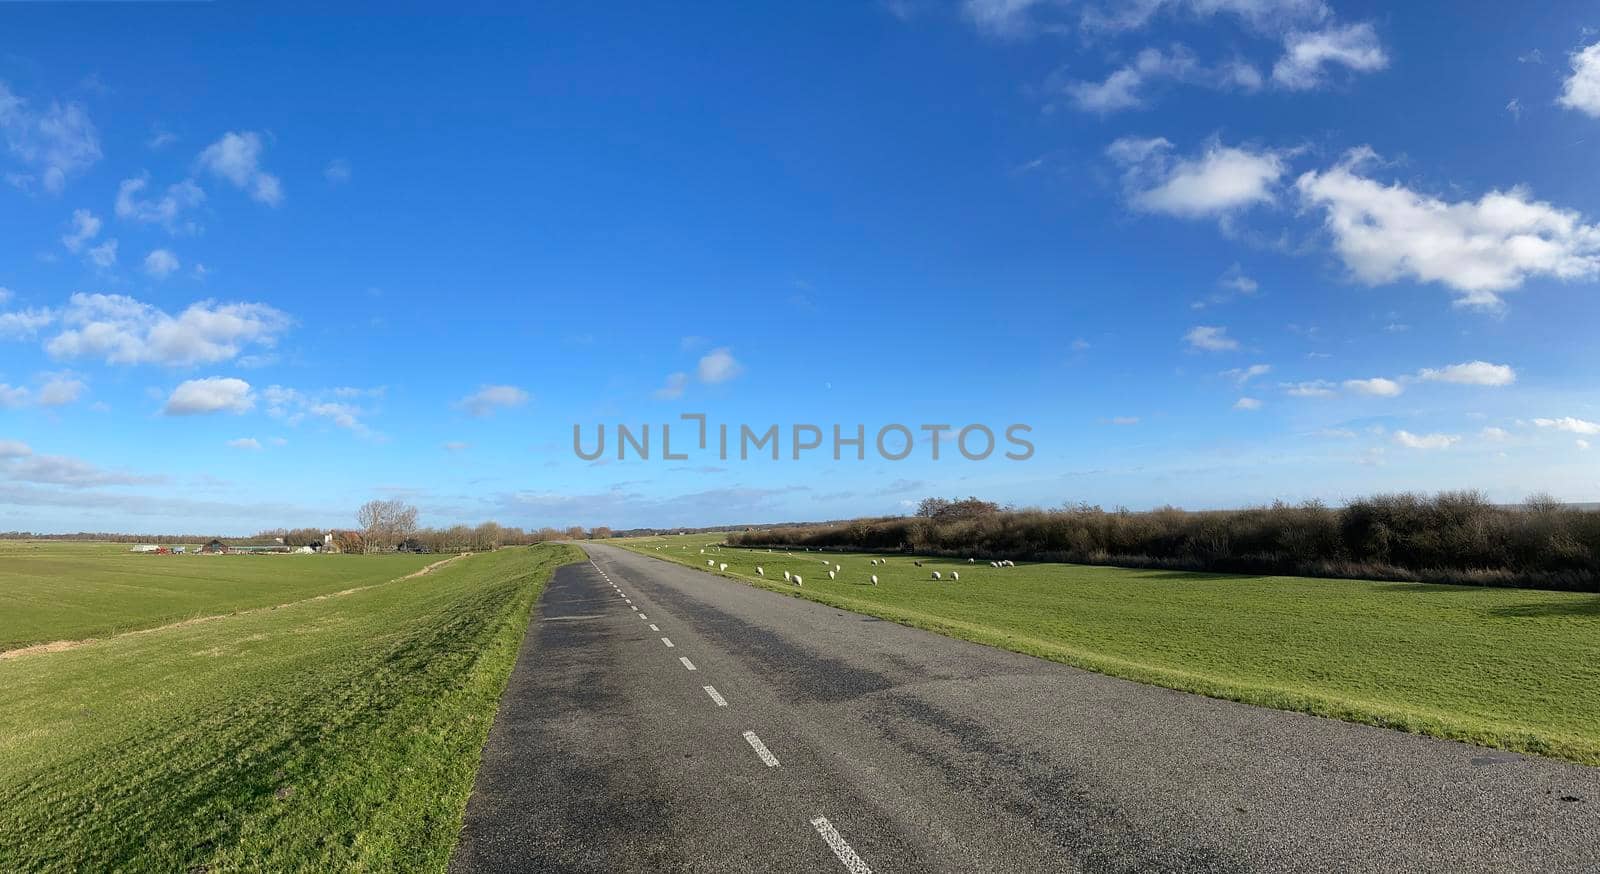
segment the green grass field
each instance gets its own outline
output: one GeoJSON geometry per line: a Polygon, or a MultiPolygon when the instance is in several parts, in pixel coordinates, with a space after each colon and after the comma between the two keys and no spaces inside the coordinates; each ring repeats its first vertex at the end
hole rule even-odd
{"type": "Polygon", "coordinates": [[[273,605],[397,578],[427,565],[440,556],[390,554],[379,556],[264,555],[139,555],[118,544],[0,541],[0,651],[51,641],[98,637],[203,616],[273,605]]]}
{"type": "MultiPolygon", "coordinates": [[[[549,545],[470,556],[429,573],[334,597],[89,643],[75,649],[0,660],[0,871],[443,871],[453,848],[482,747],[536,598],[555,566],[582,558],[571,546],[549,545]]],[[[146,566],[173,568],[265,567],[317,579],[215,581],[218,596],[235,587],[274,586],[283,598],[387,578],[426,562],[351,557],[328,560],[345,571],[337,578],[319,576],[318,557],[270,558],[178,559],[146,566]]],[[[81,584],[106,599],[105,616],[158,615],[137,609],[152,583],[121,590],[110,573],[81,584]]],[[[80,583],[69,577],[55,583],[65,597],[80,583]]]]}
{"type": "Polygon", "coordinates": [[[730,549],[698,553],[721,538],[705,535],[616,541],[630,549],[704,569],[708,557],[730,565],[725,576],[897,622],[1138,681],[1224,698],[1600,765],[1600,596],[1532,590],[1195,573],[1052,564],[996,569],[960,560],[893,557],[876,569],[865,554],[828,554],[843,572],[831,582],[818,553],[730,549]],[[784,584],[784,570],[802,574],[803,588],[784,584]],[[948,579],[937,584],[929,579],[936,569],[948,579]],[[960,572],[961,582],[948,582],[949,571],[960,572]]]}

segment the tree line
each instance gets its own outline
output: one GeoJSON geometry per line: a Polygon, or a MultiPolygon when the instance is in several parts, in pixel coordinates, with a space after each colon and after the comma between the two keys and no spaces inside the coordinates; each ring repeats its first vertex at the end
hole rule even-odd
{"type": "Polygon", "coordinates": [[[752,547],[797,547],[910,552],[990,559],[1040,560],[1141,567],[1543,588],[1600,592],[1600,512],[1565,505],[1539,494],[1516,506],[1494,505],[1476,491],[1449,491],[1431,495],[1404,493],[1359,498],[1336,508],[1313,502],[1220,511],[1186,511],[1172,506],[1139,513],[1078,503],[1050,509],[1003,509],[992,502],[935,498],[922,502],[916,516],[868,518],[821,524],[752,529],[729,535],[729,544],[752,547]]]}

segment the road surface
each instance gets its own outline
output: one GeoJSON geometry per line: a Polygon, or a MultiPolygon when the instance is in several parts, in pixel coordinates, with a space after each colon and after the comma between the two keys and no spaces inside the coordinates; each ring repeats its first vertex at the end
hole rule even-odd
{"type": "Polygon", "coordinates": [[[541,599],[486,748],[451,871],[1053,872],[1242,871],[1600,871],[1600,770],[1158,689],[944,637],[752,587],[612,547],[586,545],[592,561],[560,568],[541,599]]]}

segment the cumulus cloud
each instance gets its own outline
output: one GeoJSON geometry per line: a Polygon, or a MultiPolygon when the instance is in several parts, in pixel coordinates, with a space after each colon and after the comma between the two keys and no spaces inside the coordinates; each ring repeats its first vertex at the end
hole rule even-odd
{"type": "Polygon", "coordinates": [[[698,378],[702,383],[714,384],[729,381],[742,373],[743,367],[733,356],[729,347],[721,347],[713,350],[699,360],[697,371],[698,378]]]}
{"type": "Polygon", "coordinates": [[[1380,377],[1364,379],[1354,379],[1346,380],[1343,384],[1344,388],[1355,393],[1372,396],[1385,397],[1397,396],[1403,392],[1403,386],[1397,381],[1380,377]]]}
{"type": "Polygon", "coordinates": [[[1593,279],[1600,270],[1600,227],[1585,223],[1581,214],[1535,200],[1522,188],[1490,192],[1477,200],[1450,202],[1414,191],[1399,184],[1385,185],[1362,174],[1363,167],[1377,156],[1363,146],[1330,170],[1306,172],[1295,183],[1304,204],[1325,210],[1325,224],[1344,263],[1357,279],[1373,286],[1405,279],[1440,283],[1457,292],[1457,305],[1492,309],[1502,304],[1499,293],[1520,287],[1527,278],[1544,276],[1564,280],[1593,279]]]}
{"type": "Polygon", "coordinates": [[[1222,372],[1222,376],[1232,379],[1237,384],[1241,386],[1247,383],[1253,378],[1267,374],[1272,370],[1271,365],[1265,364],[1256,364],[1243,368],[1233,368],[1222,372]]]}
{"type": "Polygon", "coordinates": [[[68,405],[78,400],[87,387],[86,383],[71,373],[51,373],[43,375],[43,382],[38,391],[36,402],[40,407],[56,407],[68,405]]]}
{"type": "Polygon", "coordinates": [[[164,279],[179,269],[181,265],[178,258],[170,250],[162,249],[156,249],[149,252],[144,261],[144,269],[147,274],[157,279],[164,279]]]}
{"type": "Polygon", "coordinates": [[[28,101],[14,94],[4,82],[0,82],[0,129],[11,155],[33,171],[9,176],[13,183],[27,189],[37,182],[45,191],[53,194],[62,192],[68,178],[94,164],[102,155],[97,131],[84,108],[76,103],[52,103],[47,109],[36,111],[30,107],[28,101]]]}
{"type": "Polygon", "coordinates": [[[1559,418],[1537,418],[1533,420],[1535,425],[1541,428],[1551,429],[1584,435],[1600,435],[1600,423],[1568,416],[1559,418]]]}
{"type": "Polygon", "coordinates": [[[654,397],[658,399],[669,400],[677,399],[682,397],[686,389],[690,379],[689,375],[684,372],[674,372],[667,376],[663,385],[654,392],[654,397]]]}
{"type": "Polygon", "coordinates": [[[267,305],[255,303],[218,304],[212,301],[195,302],[176,317],[127,296],[79,293],[73,294],[61,319],[69,328],[47,342],[46,350],[56,358],[99,358],[110,364],[156,364],[182,366],[231,360],[246,346],[271,347],[292,322],[287,315],[267,305]]]}
{"type": "Polygon", "coordinates": [[[1502,387],[1514,383],[1516,379],[1516,372],[1511,366],[1479,361],[1473,361],[1434,369],[1424,369],[1418,372],[1417,378],[1422,381],[1441,382],[1469,385],[1502,387]]]}
{"type": "Polygon", "coordinates": [[[1162,81],[1172,81],[1225,90],[1234,89],[1253,91],[1262,85],[1261,75],[1253,66],[1236,60],[1213,67],[1200,63],[1188,48],[1175,44],[1166,50],[1147,48],[1139,52],[1132,61],[1111,73],[1103,81],[1074,81],[1065,85],[1065,91],[1077,109],[1103,114],[1146,105],[1145,88],[1162,81]]]}
{"type": "Polygon", "coordinates": [[[279,178],[261,169],[260,160],[264,147],[261,135],[255,132],[240,132],[228,132],[201,152],[197,160],[201,168],[245,191],[254,199],[270,206],[276,206],[284,199],[279,178]]]}
{"type": "Polygon", "coordinates": [[[1163,138],[1124,137],[1113,142],[1106,151],[1109,157],[1124,168],[1123,180],[1129,205],[1136,210],[1191,218],[1226,214],[1274,200],[1273,189],[1286,171],[1285,155],[1275,151],[1225,146],[1216,141],[1209,143],[1200,155],[1190,158],[1174,158],[1172,143],[1163,138]]]}
{"type": "Polygon", "coordinates": [[[1579,111],[1592,117],[1600,118],[1600,41],[1571,54],[1569,59],[1573,73],[1564,81],[1558,104],[1579,111]]]}
{"type": "Polygon", "coordinates": [[[1210,326],[1196,326],[1184,335],[1185,341],[1194,349],[1206,351],[1230,351],[1239,349],[1238,341],[1227,336],[1227,331],[1226,327],[1210,326]]]}
{"type": "Polygon", "coordinates": [[[1262,401],[1252,397],[1240,397],[1233,406],[1233,409],[1243,411],[1251,411],[1260,409],[1262,406],[1262,401]]]}
{"type": "Polygon", "coordinates": [[[37,332],[53,323],[57,313],[47,308],[32,308],[8,312],[0,313],[0,338],[7,339],[29,338],[34,336],[37,332]]]}
{"type": "Polygon", "coordinates": [[[233,439],[226,441],[226,445],[232,448],[247,450],[258,451],[262,449],[262,444],[255,438],[245,437],[233,439]]]}
{"type": "Polygon", "coordinates": [[[529,399],[529,394],[519,387],[508,385],[483,385],[475,392],[458,401],[457,406],[472,416],[485,417],[493,414],[497,409],[512,408],[524,405],[529,399]]]}
{"type": "Polygon", "coordinates": [[[991,36],[1013,38],[1027,34],[1032,28],[1032,10],[1044,4],[1044,0],[964,0],[962,7],[963,14],[978,30],[991,36]]]}
{"type": "Polygon", "coordinates": [[[242,379],[228,377],[209,377],[184,381],[173,390],[163,409],[164,415],[184,415],[207,414],[222,412],[243,413],[254,407],[255,399],[251,386],[242,379]]]}
{"type": "Polygon", "coordinates": [[[1387,67],[1388,59],[1370,23],[1357,23],[1341,26],[1334,26],[1315,31],[1297,31],[1286,35],[1284,54],[1273,68],[1272,79],[1276,85],[1291,90],[1307,90],[1317,88],[1325,82],[1327,67],[1341,66],[1356,72],[1373,72],[1387,67]]]}
{"type": "Polygon", "coordinates": [[[1393,438],[1398,445],[1411,449],[1428,450],[1437,450],[1449,448],[1460,440],[1460,436],[1437,433],[1422,435],[1417,435],[1405,430],[1399,430],[1394,433],[1393,438]]]}
{"type": "Polygon", "coordinates": [[[1480,435],[1484,440],[1492,442],[1503,442],[1509,439],[1510,435],[1506,430],[1498,427],[1488,426],[1481,430],[1480,435]]]}
{"type": "Polygon", "coordinates": [[[199,229],[195,222],[180,222],[181,215],[205,202],[205,193],[192,179],[170,185],[162,195],[154,197],[146,197],[142,194],[149,184],[148,176],[122,180],[115,203],[115,213],[119,219],[158,225],[172,233],[184,232],[193,233],[199,229]]]}
{"type": "Polygon", "coordinates": [[[262,396],[268,415],[296,426],[309,418],[320,419],[364,437],[382,441],[385,436],[368,427],[362,420],[369,412],[350,401],[363,396],[381,396],[382,389],[367,390],[346,388],[308,392],[273,384],[262,391],[262,396]]]}
{"type": "Polygon", "coordinates": [[[25,405],[31,397],[31,392],[24,386],[14,386],[7,383],[0,383],[0,408],[16,408],[25,405]]]}
{"type": "Polygon", "coordinates": [[[102,228],[102,221],[87,209],[75,209],[70,222],[71,230],[61,237],[62,245],[70,252],[77,253],[90,241],[97,237],[102,228]]]}
{"type": "Polygon", "coordinates": [[[100,245],[89,249],[86,254],[90,263],[103,270],[114,266],[117,260],[119,244],[115,238],[107,240],[100,245]]]}

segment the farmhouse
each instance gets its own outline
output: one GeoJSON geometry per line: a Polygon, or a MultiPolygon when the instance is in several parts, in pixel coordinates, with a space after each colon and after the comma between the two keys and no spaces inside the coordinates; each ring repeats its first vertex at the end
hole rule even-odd
{"type": "Polygon", "coordinates": [[[196,550],[200,554],[226,554],[231,551],[229,547],[219,539],[213,539],[196,550]]]}

